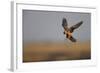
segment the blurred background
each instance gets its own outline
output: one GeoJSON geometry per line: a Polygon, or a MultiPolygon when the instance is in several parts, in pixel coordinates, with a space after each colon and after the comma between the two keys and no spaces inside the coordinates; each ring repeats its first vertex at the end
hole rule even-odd
{"type": "Polygon", "coordinates": [[[67,60],[71,60],[90,59],[91,57],[91,15],[90,13],[86,13],[68,12],[61,12],[47,11],[43,11],[27,10],[23,10],[23,62],[29,62],[46,61],[50,61],[67,60]],[[64,30],[62,26],[62,19],[65,18],[66,18],[68,23],[68,27],[70,27],[81,21],[83,21],[83,23],[79,28],[74,31],[73,36],[74,37],[78,40],[77,41],[76,43],[73,43],[67,39],[66,40],[66,36],[63,33],[64,30]]]}

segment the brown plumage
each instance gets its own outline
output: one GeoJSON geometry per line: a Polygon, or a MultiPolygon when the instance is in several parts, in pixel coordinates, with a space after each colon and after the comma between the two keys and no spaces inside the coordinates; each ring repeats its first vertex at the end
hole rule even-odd
{"type": "Polygon", "coordinates": [[[68,29],[68,24],[66,18],[63,18],[62,23],[63,29],[64,27],[64,32],[62,32],[66,35],[66,39],[67,38],[73,42],[76,42],[76,40],[72,35],[73,31],[79,27],[83,22],[84,21],[81,21],[74,25],[69,28],[68,29]]]}

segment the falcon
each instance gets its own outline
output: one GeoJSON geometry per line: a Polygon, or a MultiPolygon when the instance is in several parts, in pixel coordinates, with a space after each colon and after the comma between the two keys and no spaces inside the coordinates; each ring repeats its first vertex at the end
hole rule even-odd
{"type": "Polygon", "coordinates": [[[75,42],[76,42],[76,40],[72,35],[72,34],[74,31],[76,29],[81,26],[81,23],[82,25],[83,21],[81,21],[74,25],[69,28],[68,29],[68,24],[66,18],[63,18],[62,23],[62,27],[64,28],[64,32],[62,32],[66,35],[66,39],[67,37],[70,41],[75,42]]]}

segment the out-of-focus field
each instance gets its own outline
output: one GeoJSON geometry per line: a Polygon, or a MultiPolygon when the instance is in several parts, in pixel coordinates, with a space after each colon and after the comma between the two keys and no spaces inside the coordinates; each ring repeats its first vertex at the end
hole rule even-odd
{"type": "Polygon", "coordinates": [[[24,43],[23,46],[23,62],[32,62],[47,61],[52,61],[67,60],[77,60],[90,59],[91,57],[91,45],[89,41],[84,42],[71,43],[63,42],[38,42],[24,43]]]}

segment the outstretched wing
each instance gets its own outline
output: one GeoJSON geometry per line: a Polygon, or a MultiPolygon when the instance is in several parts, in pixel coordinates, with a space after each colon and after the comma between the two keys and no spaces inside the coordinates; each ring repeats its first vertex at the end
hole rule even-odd
{"type": "Polygon", "coordinates": [[[68,26],[66,18],[63,18],[62,23],[63,28],[66,30],[67,28],[67,24],[68,26]]]}
{"type": "Polygon", "coordinates": [[[66,37],[67,38],[71,41],[74,42],[76,42],[76,40],[72,35],[69,39],[67,34],[66,37]]]}
{"type": "Polygon", "coordinates": [[[74,24],[71,28],[70,26],[70,32],[72,32],[80,26],[83,22],[84,21],[82,21],[78,22],[75,26],[74,24]]]}

